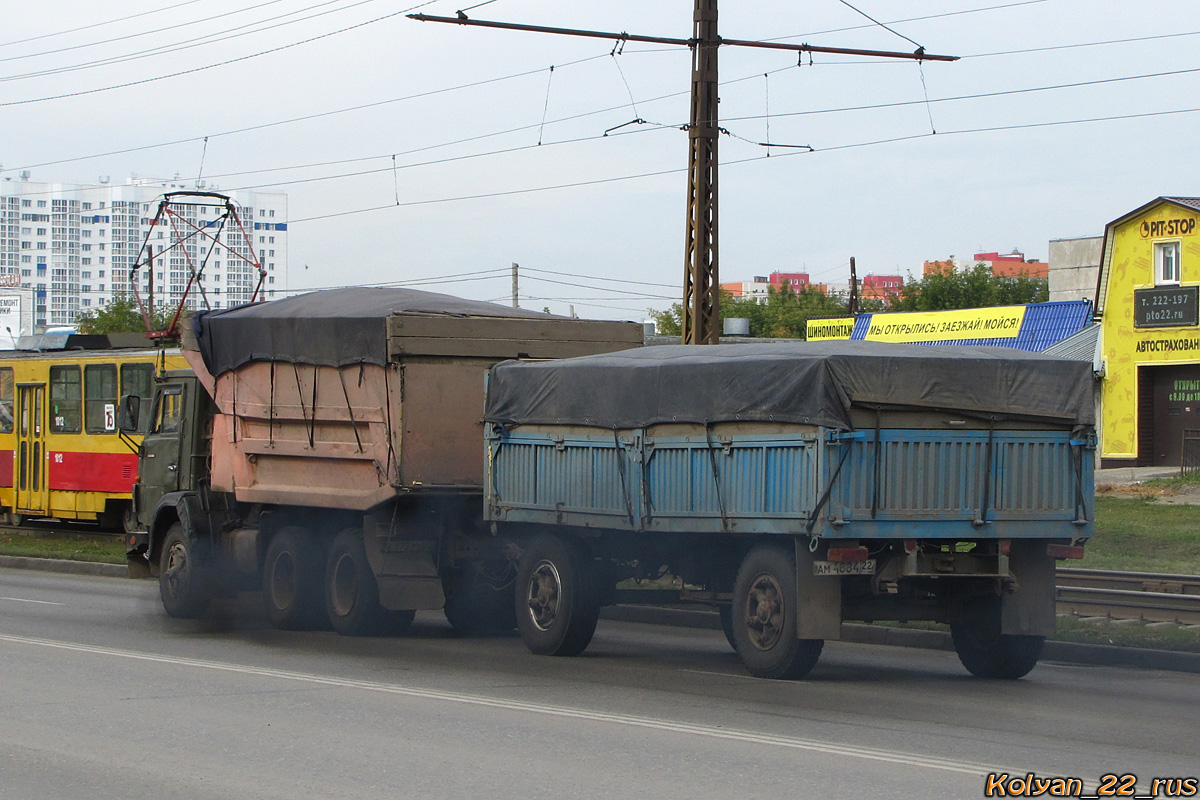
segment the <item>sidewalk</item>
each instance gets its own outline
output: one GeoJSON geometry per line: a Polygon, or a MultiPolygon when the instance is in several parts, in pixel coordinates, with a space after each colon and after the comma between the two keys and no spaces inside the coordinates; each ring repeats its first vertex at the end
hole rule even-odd
{"type": "Polygon", "coordinates": [[[1180,475],[1180,469],[1176,467],[1158,466],[1154,467],[1124,467],[1095,470],[1094,480],[1096,485],[1114,485],[1139,483],[1156,478],[1172,478],[1180,475]]]}

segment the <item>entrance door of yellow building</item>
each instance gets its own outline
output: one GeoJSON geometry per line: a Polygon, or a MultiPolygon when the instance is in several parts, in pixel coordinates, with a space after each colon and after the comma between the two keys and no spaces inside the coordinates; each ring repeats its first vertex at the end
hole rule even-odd
{"type": "Polygon", "coordinates": [[[41,384],[18,385],[17,402],[17,428],[15,490],[15,512],[24,515],[39,515],[47,513],[49,492],[46,471],[45,436],[45,386],[41,384]]]}
{"type": "Polygon", "coordinates": [[[1140,381],[1148,383],[1139,396],[1151,402],[1152,408],[1140,415],[1144,419],[1153,420],[1149,438],[1151,446],[1150,461],[1153,466],[1181,466],[1185,431],[1200,431],[1200,364],[1147,367],[1140,368],[1140,381]]]}

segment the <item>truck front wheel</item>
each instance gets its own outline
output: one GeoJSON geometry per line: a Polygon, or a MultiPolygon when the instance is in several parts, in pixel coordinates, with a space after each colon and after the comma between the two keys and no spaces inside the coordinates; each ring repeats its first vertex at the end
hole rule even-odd
{"type": "Polygon", "coordinates": [[[177,522],[169,528],[161,549],[158,574],[160,595],[164,607],[169,616],[180,618],[196,618],[204,616],[214,595],[214,577],[209,558],[200,552],[196,542],[188,537],[182,525],[177,522]]]}
{"type": "Polygon", "coordinates": [[[271,623],[277,628],[293,630],[307,629],[317,626],[323,618],[322,590],[323,563],[317,543],[311,533],[300,527],[284,527],[275,533],[269,544],[264,561],[262,579],[262,592],[266,613],[271,623]]]}
{"type": "Polygon", "coordinates": [[[1001,605],[998,597],[972,603],[957,620],[951,622],[951,633],[955,650],[963,666],[975,677],[999,679],[1018,679],[1029,673],[1039,660],[1046,637],[1033,635],[1010,635],[1001,633],[1001,605]]]}
{"type": "Polygon", "coordinates": [[[797,624],[798,606],[795,556],[792,550],[773,545],[760,545],[753,548],[742,562],[735,580],[731,610],[732,631],[735,649],[749,672],[757,677],[772,679],[798,679],[807,674],[815,665],[823,648],[823,639],[797,639],[797,624]]]}
{"type": "Polygon", "coordinates": [[[543,535],[532,540],[520,559],[515,589],[517,626],[528,649],[537,655],[572,656],[581,653],[591,641],[598,620],[600,605],[598,582],[591,556],[581,544],[569,539],[543,535]]]}

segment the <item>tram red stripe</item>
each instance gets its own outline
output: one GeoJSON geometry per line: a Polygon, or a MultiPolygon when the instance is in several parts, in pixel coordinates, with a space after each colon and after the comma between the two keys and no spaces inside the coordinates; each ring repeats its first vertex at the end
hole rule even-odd
{"type": "Polygon", "coordinates": [[[49,451],[48,484],[50,490],[61,491],[88,491],[112,493],[130,493],[137,476],[137,456],[132,453],[102,453],[49,451]]]}
{"type": "Polygon", "coordinates": [[[14,450],[0,450],[0,487],[11,488],[14,486],[13,480],[14,470],[14,450]]]}

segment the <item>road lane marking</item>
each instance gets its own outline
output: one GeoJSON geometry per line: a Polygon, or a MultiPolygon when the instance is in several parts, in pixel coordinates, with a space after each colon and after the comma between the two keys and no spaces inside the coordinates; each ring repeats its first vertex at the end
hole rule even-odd
{"type": "Polygon", "coordinates": [[[402,696],[605,723],[754,744],[758,744],[904,766],[978,776],[1000,771],[1024,775],[1025,769],[1018,770],[916,754],[884,750],[856,745],[844,745],[789,736],[573,708],[446,691],[426,689],[324,675],[166,655],[5,634],[0,634],[0,641],[141,661],[309,683],[316,685],[363,690],[402,696]]]}
{"type": "MultiPolygon", "coordinates": [[[[726,678],[733,678],[744,679],[752,681],[759,681],[761,679],[749,674],[742,674],[714,671],[680,668],[678,672],[715,676],[726,678]]],[[[803,685],[803,682],[797,681],[792,681],[788,683],[795,685],[803,685]]]]}
{"type": "Polygon", "coordinates": [[[13,597],[0,597],[0,600],[7,601],[49,605],[56,606],[63,606],[67,604],[57,602],[45,601],[13,597]]]}

